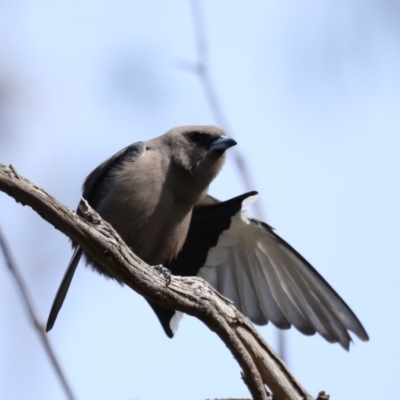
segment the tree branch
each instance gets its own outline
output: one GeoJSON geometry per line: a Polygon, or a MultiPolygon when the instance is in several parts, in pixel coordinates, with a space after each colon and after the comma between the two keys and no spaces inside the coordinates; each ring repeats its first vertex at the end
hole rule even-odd
{"type": "Polygon", "coordinates": [[[48,358],[60,381],[67,398],[71,400],[75,399],[70,385],[67,380],[65,373],[64,373],[52,347],[45,332],[44,326],[40,321],[34,307],[32,298],[31,297],[27,286],[24,281],[23,277],[12,255],[11,251],[0,228],[0,247],[3,253],[7,265],[16,283],[29,316],[30,320],[41,340],[48,358]]]}
{"type": "Polygon", "coordinates": [[[267,400],[267,394],[264,384],[268,386],[276,400],[314,400],[294,378],[281,360],[266,343],[246,318],[233,306],[232,302],[222,296],[203,280],[197,277],[187,278],[173,276],[170,286],[165,286],[165,279],[133,253],[109,224],[103,220],[86,204],[86,214],[88,218],[84,220],[41,189],[17,174],[15,170],[0,164],[0,189],[22,204],[29,206],[55,227],[81,246],[98,264],[135,291],[156,303],[197,317],[219,336],[230,350],[242,369],[245,381],[253,398],[259,400],[267,400]]]}

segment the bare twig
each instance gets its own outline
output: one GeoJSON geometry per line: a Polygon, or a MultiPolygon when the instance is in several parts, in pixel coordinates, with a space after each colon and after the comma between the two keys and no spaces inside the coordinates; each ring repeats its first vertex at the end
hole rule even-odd
{"type": "MultiPolygon", "coordinates": [[[[190,0],[192,12],[195,35],[197,54],[197,59],[195,68],[190,69],[197,74],[203,85],[206,96],[215,119],[216,123],[227,132],[229,136],[233,137],[233,133],[229,126],[228,121],[223,111],[222,105],[215,86],[213,82],[209,67],[208,52],[202,9],[199,0],[190,0]]],[[[232,152],[234,157],[235,164],[242,179],[244,187],[249,191],[254,190],[255,186],[251,173],[245,158],[235,147],[232,152]]],[[[280,330],[277,331],[278,339],[278,352],[282,358],[286,360],[286,346],[285,333],[280,330]]],[[[265,213],[260,202],[256,202],[254,206],[257,215],[261,220],[265,220],[265,213]]]]}
{"type": "MultiPolygon", "coordinates": [[[[198,0],[190,0],[192,11],[194,25],[197,54],[197,59],[194,70],[199,77],[203,85],[205,93],[216,122],[218,126],[225,130],[233,138],[232,128],[230,129],[227,119],[223,111],[222,105],[215,86],[213,82],[209,67],[208,54],[208,49],[207,45],[201,6],[198,0]]],[[[232,149],[233,151],[235,163],[242,178],[244,186],[250,191],[255,187],[249,168],[243,155],[236,149],[232,149]]],[[[264,219],[262,207],[259,202],[254,205],[257,214],[259,218],[264,219]]]]}
{"type": "Polygon", "coordinates": [[[52,366],[54,369],[60,381],[67,398],[71,400],[75,399],[70,386],[51,345],[45,332],[44,325],[40,323],[39,319],[34,307],[32,298],[30,295],[28,288],[18,267],[15,261],[4,235],[0,228],[0,247],[4,255],[5,261],[16,283],[31,322],[38,334],[42,342],[43,346],[52,366]]]}
{"type": "Polygon", "coordinates": [[[169,286],[165,286],[165,279],[135,255],[110,225],[97,216],[99,223],[93,224],[83,219],[45,192],[17,174],[11,168],[0,165],[0,189],[21,203],[32,207],[41,217],[66,234],[86,252],[91,258],[119,280],[148,299],[160,305],[196,316],[221,338],[239,364],[243,372],[245,382],[254,400],[268,400],[264,384],[268,385],[272,392],[275,400],[314,400],[296,380],[281,360],[261,337],[250,322],[233,306],[232,302],[224,298],[202,279],[197,277],[185,278],[174,275],[169,286]]]}

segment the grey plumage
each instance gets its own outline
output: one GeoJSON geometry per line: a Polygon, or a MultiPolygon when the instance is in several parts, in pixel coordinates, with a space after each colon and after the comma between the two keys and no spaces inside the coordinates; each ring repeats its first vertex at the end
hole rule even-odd
{"type": "MultiPolygon", "coordinates": [[[[227,137],[221,129],[211,126],[189,126],[175,128],[161,136],[145,142],[138,142],[120,151],[93,170],[86,179],[83,188],[83,198],[106,220],[110,222],[124,240],[140,258],[151,265],[164,264],[177,256],[185,241],[193,207],[208,192],[208,186],[221,169],[225,159],[225,150],[237,143],[233,139],[227,137]]],[[[82,253],[78,246],[68,267],[53,304],[47,324],[47,331],[51,329],[62,305],[82,253]]],[[[102,274],[112,277],[105,269],[94,263],[85,255],[89,265],[102,274]]]]}
{"type": "MultiPolygon", "coordinates": [[[[362,340],[368,340],[368,335],[356,316],[342,299],[306,260],[274,232],[270,226],[251,217],[247,209],[256,199],[256,192],[250,192],[221,203],[207,194],[209,184],[222,167],[225,150],[236,143],[231,139],[220,139],[225,134],[217,127],[178,127],[153,140],[134,144],[122,150],[95,169],[87,178],[84,185],[83,196],[102,217],[110,222],[136,254],[151,265],[162,264],[174,274],[184,276],[199,275],[208,281],[219,291],[234,302],[236,306],[256,324],[264,325],[269,321],[281,329],[287,329],[292,325],[307,336],[317,332],[330,342],[338,342],[347,350],[351,339],[348,331],[352,331],[362,340]]],[[[53,305],[46,329],[51,329],[65,296],[82,253],[81,249],[77,246],[53,305]]],[[[174,335],[179,319],[179,314],[150,302],[166,333],[170,338],[174,335]]],[[[88,259],[89,264],[100,273],[110,276],[107,272],[88,259]]]]}

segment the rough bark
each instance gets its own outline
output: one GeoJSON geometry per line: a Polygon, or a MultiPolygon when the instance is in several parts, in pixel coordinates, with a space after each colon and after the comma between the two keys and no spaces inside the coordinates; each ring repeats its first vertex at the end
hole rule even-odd
{"type": "Polygon", "coordinates": [[[137,257],[126,245],[113,228],[86,204],[86,219],[82,218],[41,189],[19,175],[13,167],[0,164],[0,190],[6,193],[23,205],[28,205],[44,219],[79,244],[94,260],[135,291],[158,304],[187,313],[198,318],[220,337],[232,353],[243,371],[243,379],[249,389],[253,399],[266,400],[268,395],[265,385],[270,389],[275,400],[313,400],[312,396],[295,379],[283,362],[257,332],[251,323],[233,306],[232,302],[222,296],[203,280],[197,277],[187,278],[173,276],[170,284],[166,287],[165,278],[159,275],[156,270],[137,257]]]}

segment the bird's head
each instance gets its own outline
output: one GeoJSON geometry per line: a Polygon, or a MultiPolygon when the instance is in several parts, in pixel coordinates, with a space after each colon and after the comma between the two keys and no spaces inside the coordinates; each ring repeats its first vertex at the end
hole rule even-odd
{"type": "Polygon", "coordinates": [[[223,165],[225,158],[225,151],[229,148],[237,144],[236,141],[226,136],[225,132],[219,128],[212,126],[184,126],[171,129],[164,137],[170,149],[171,161],[177,166],[183,169],[196,179],[207,180],[209,184],[219,172],[223,165]]]}

